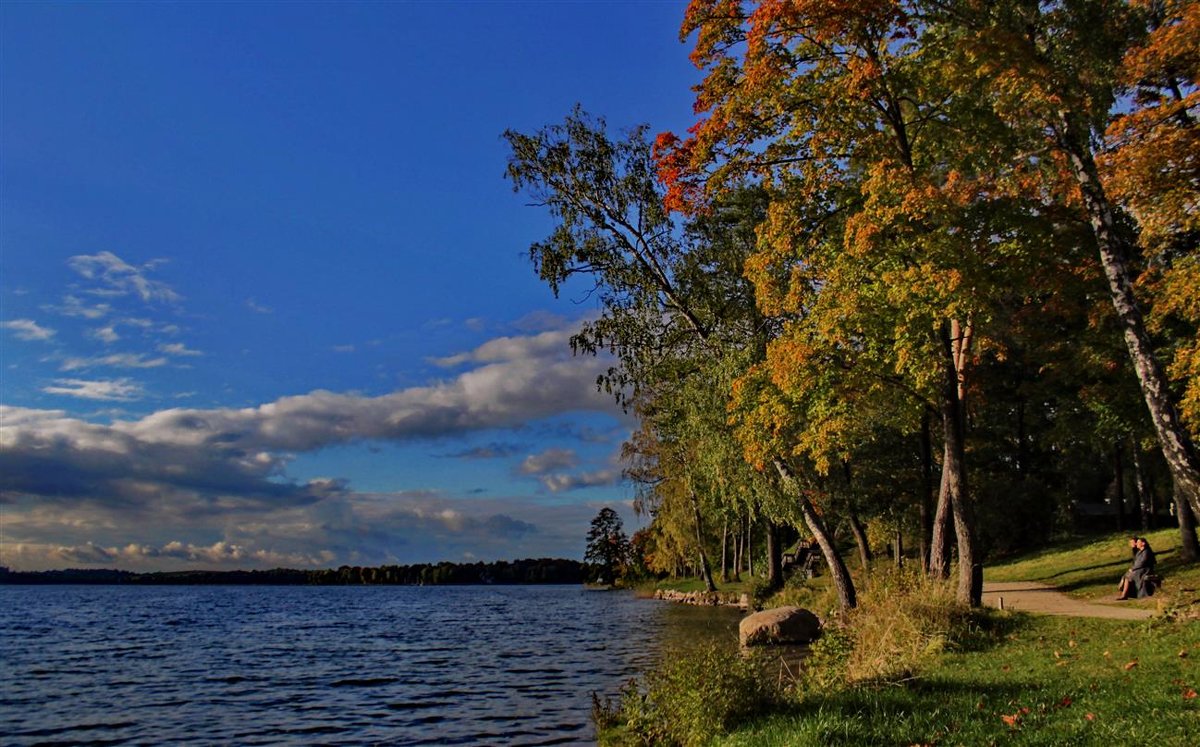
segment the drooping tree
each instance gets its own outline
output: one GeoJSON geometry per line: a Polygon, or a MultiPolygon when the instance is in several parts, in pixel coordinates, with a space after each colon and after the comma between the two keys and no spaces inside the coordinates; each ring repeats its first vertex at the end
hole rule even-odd
{"type": "MultiPolygon", "coordinates": [[[[711,220],[695,220],[686,232],[667,211],[644,127],[631,131],[623,141],[610,140],[602,121],[575,110],[562,125],[549,126],[532,135],[506,132],[512,151],[508,172],[516,190],[527,192],[556,218],[557,226],[548,240],[534,244],[529,252],[537,270],[556,292],[572,276],[587,276],[600,300],[600,315],[572,339],[577,351],[614,353],[617,362],[599,382],[645,419],[666,411],[672,419],[680,417],[677,385],[716,362],[741,360],[745,366],[762,355],[772,327],[754,305],[751,287],[744,278],[742,261],[752,245],[745,240],[759,221],[752,189],[708,214],[711,220]],[[710,240],[715,232],[728,240],[710,240]]],[[[835,576],[845,572],[832,541],[826,535],[821,543],[835,576]]],[[[814,511],[804,518],[809,530],[820,539],[827,531],[814,511]]],[[[728,429],[715,429],[706,438],[732,438],[728,429]]],[[[854,606],[851,594],[842,596],[843,606],[854,606]]],[[[847,573],[840,588],[853,588],[847,573]]]]}

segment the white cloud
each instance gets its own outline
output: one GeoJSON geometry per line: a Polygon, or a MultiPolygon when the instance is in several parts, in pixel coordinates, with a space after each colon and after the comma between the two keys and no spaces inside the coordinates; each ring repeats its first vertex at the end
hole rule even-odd
{"type": "Polygon", "coordinates": [[[108,401],[130,401],[138,399],[143,395],[143,389],[140,385],[128,379],[103,380],[57,379],[52,386],[43,387],[42,391],[51,394],[63,395],[86,399],[108,401]]]}
{"type": "Polygon", "coordinates": [[[270,314],[274,313],[274,309],[270,307],[260,304],[252,298],[246,300],[245,304],[247,308],[256,313],[263,314],[270,314]]]}
{"type": "Polygon", "coordinates": [[[552,448],[537,454],[533,454],[526,457],[518,468],[519,473],[527,475],[540,475],[555,470],[560,470],[573,467],[577,464],[578,460],[574,451],[560,448],[552,448]]]}
{"type": "Polygon", "coordinates": [[[434,358],[429,361],[441,367],[453,367],[468,363],[484,363],[509,360],[516,360],[527,357],[542,357],[570,352],[569,342],[573,332],[569,330],[556,330],[543,332],[530,336],[501,337],[489,341],[471,351],[441,358],[434,358]]]}
{"type": "Polygon", "coordinates": [[[0,323],[0,328],[11,330],[18,339],[25,341],[41,341],[48,340],[56,334],[55,330],[43,327],[32,320],[26,319],[18,319],[0,323]]]}
{"type": "Polygon", "coordinates": [[[68,265],[84,278],[98,282],[100,286],[91,290],[92,294],[114,296],[135,295],[145,303],[158,302],[174,303],[181,300],[181,296],[168,285],[160,281],[150,279],[147,274],[163,260],[152,261],[139,267],[129,264],[111,252],[104,251],[94,255],[79,255],[71,257],[68,261],[68,265]]]}
{"type": "Polygon", "coordinates": [[[546,489],[553,493],[557,493],[589,487],[602,487],[618,485],[623,479],[621,471],[617,469],[604,469],[591,472],[576,474],[545,474],[538,478],[546,489]]]}
{"type": "Polygon", "coordinates": [[[169,344],[160,344],[157,349],[161,353],[176,356],[185,356],[190,357],[203,355],[203,353],[193,349],[189,349],[184,343],[173,343],[169,344]]]}
{"type": "Polygon", "coordinates": [[[168,360],[162,357],[150,358],[143,354],[136,354],[122,353],[90,358],[69,358],[60,365],[60,371],[71,371],[99,367],[132,368],[140,369],[161,367],[167,364],[168,360]]]}
{"type": "Polygon", "coordinates": [[[89,335],[107,344],[110,344],[121,339],[115,328],[115,324],[91,330],[89,335]]]}
{"type": "Polygon", "coordinates": [[[112,311],[111,305],[102,303],[93,305],[88,305],[73,295],[69,295],[64,298],[64,305],[60,307],[50,306],[42,307],[68,317],[74,317],[94,320],[102,318],[112,311]]]}

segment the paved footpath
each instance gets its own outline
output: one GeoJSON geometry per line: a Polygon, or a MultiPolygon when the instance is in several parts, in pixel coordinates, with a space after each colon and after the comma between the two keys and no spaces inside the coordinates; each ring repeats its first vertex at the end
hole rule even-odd
{"type": "Polygon", "coordinates": [[[1052,587],[1038,582],[1024,581],[1020,582],[993,582],[984,584],[983,601],[985,605],[1004,609],[1043,614],[1133,620],[1147,619],[1153,615],[1152,610],[1117,601],[1102,603],[1090,602],[1072,598],[1052,587]]]}

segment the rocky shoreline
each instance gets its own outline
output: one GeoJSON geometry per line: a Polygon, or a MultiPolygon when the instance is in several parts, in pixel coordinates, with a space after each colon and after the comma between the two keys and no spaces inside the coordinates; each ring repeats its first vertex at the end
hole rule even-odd
{"type": "Polygon", "coordinates": [[[657,589],[654,594],[655,599],[679,603],[701,606],[733,606],[745,609],[751,608],[749,593],[696,591],[686,592],[667,589],[657,589]]]}

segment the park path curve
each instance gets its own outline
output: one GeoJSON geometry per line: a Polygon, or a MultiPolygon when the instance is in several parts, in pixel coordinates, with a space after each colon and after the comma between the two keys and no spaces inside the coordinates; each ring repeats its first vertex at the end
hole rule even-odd
{"type": "Polygon", "coordinates": [[[1073,598],[1051,586],[1033,581],[985,583],[983,589],[983,602],[988,606],[1018,611],[1043,614],[1130,620],[1149,619],[1154,611],[1124,602],[1096,603],[1073,598]]]}

